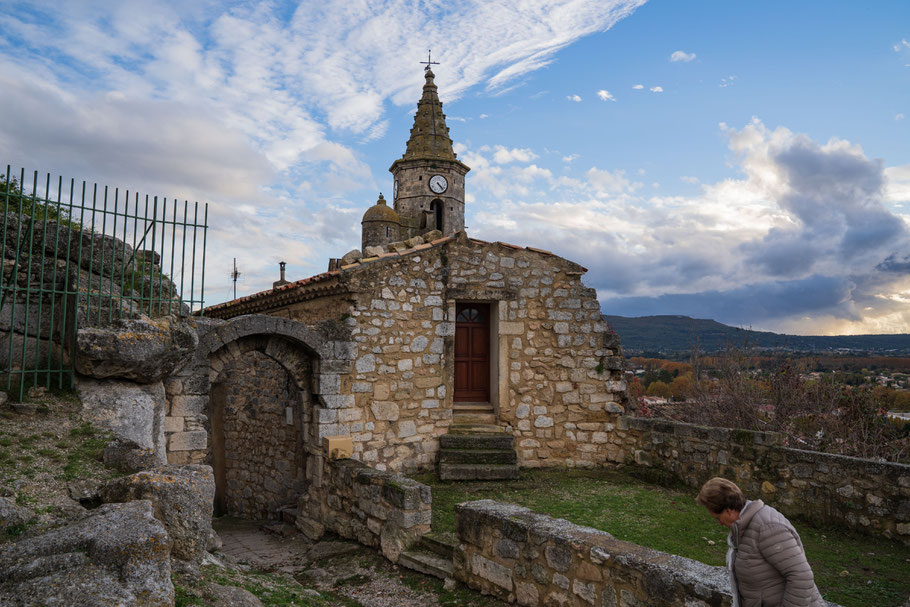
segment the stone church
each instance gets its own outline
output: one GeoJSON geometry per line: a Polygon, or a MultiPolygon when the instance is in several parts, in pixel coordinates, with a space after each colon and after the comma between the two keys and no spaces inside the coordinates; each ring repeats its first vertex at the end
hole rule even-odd
{"type": "MultiPolygon", "coordinates": [[[[280,450],[297,451],[289,477],[317,476],[324,438],[345,437],[354,458],[381,470],[410,471],[446,466],[450,476],[505,477],[507,467],[590,466],[602,463],[606,439],[626,401],[619,338],[603,323],[595,290],[583,284],[586,268],[543,249],[474,239],[465,232],[465,180],[470,168],[456,157],[430,66],[404,154],[390,165],[393,181],[391,204],[382,197],[363,214],[361,249],[329,262],[329,271],[297,281],[279,280],[272,289],[204,309],[205,318],[230,319],[235,329],[209,348],[221,357],[212,361],[208,410],[210,439],[205,447],[222,475],[236,474],[251,447],[227,444],[242,431],[257,434],[280,450]],[[476,453],[444,455],[459,434],[489,438],[460,445],[476,453]],[[496,459],[484,447],[499,445],[511,452],[511,459],[496,459]],[[271,330],[240,329],[262,321],[263,315],[272,319],[271,330]],[[291,364],[274,354],[298,348],[291,364]],[[462,469],[486,464],[481,472],[462,469]]],[[[172,462],[199,459],[204,452],[196,445],[198,454],[169,452],[172,462]]]]}

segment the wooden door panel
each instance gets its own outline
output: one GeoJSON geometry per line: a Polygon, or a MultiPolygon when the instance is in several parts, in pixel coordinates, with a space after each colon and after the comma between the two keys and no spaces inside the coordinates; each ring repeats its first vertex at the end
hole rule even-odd
{"type": "Polygon", "coordinates": [[[454,402],[489,402],[490,344],[489,304],[470,303],[458,303],[456,307],[454,402]]]}

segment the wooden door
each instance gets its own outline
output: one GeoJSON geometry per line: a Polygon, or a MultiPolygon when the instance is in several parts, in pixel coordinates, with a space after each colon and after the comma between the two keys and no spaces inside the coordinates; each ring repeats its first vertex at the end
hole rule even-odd
{"type": "Polygon", "coordinates": [[[455,358],[454,402],[489,402],[490,364],[490,305],[482,303],[456,303],[455,358]]]}

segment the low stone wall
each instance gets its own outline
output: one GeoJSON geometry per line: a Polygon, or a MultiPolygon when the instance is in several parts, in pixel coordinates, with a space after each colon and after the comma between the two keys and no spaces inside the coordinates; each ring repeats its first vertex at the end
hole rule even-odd
{"type": "Polygon", "coordinates": [[[735,481],[749,497],[759,497],[787,515],[798,515],[817,522],[843,524],[868,533],[898,539],[910,545],[910,466],[782,447],[779,433],[705,427],[660,419],[620,417],[615,430],[610,436],[610,459],[663,468],[673,473],[694,489],[713,476],[722,476],[735,481]]]}
{"type": "Polygon", "coordinates": [[[314,478],[307,494],[301,498],[298,506],[297,527],[314,541],[328,531],[380,550],[384,556],[393,562],[397,562],[399,554],[430,530],[432,496],[430,487],[395,473],[373,469],[355,460],[325,460],[321,473],[314,478]]]}
{"type": "Polygon", "coordinates": [[[718,607],[732,605],[726,570],[615,539],[610,534],[534,513],[524,507],[485,500],[456,505],[456,525],[460,544],[455,553],[454,572],[456,578],[473,588],[522,605],[621,607],[718,607]]]}

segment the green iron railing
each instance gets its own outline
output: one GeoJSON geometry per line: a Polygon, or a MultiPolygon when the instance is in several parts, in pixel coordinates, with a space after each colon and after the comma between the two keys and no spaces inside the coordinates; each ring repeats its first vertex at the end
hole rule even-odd
{"type": "Polygon", "coordinates": [[[75,371],[75,343],[78,327],[103,325],[119,319],[173,315],[185,316],[203,307],[205,251],[208,205],[161,199],[95,185],[65,183],[60,176],[53,184],[49,173],[42,184],[36,170],[27,185],[24,168],[16,179],[7,165],[6,173],[0,176],[0,206],[3,226],[0,259],[3,265],[0,280],[0,378],[9,394],[21,401],[29,386],[72,388],[75,371]]]}

